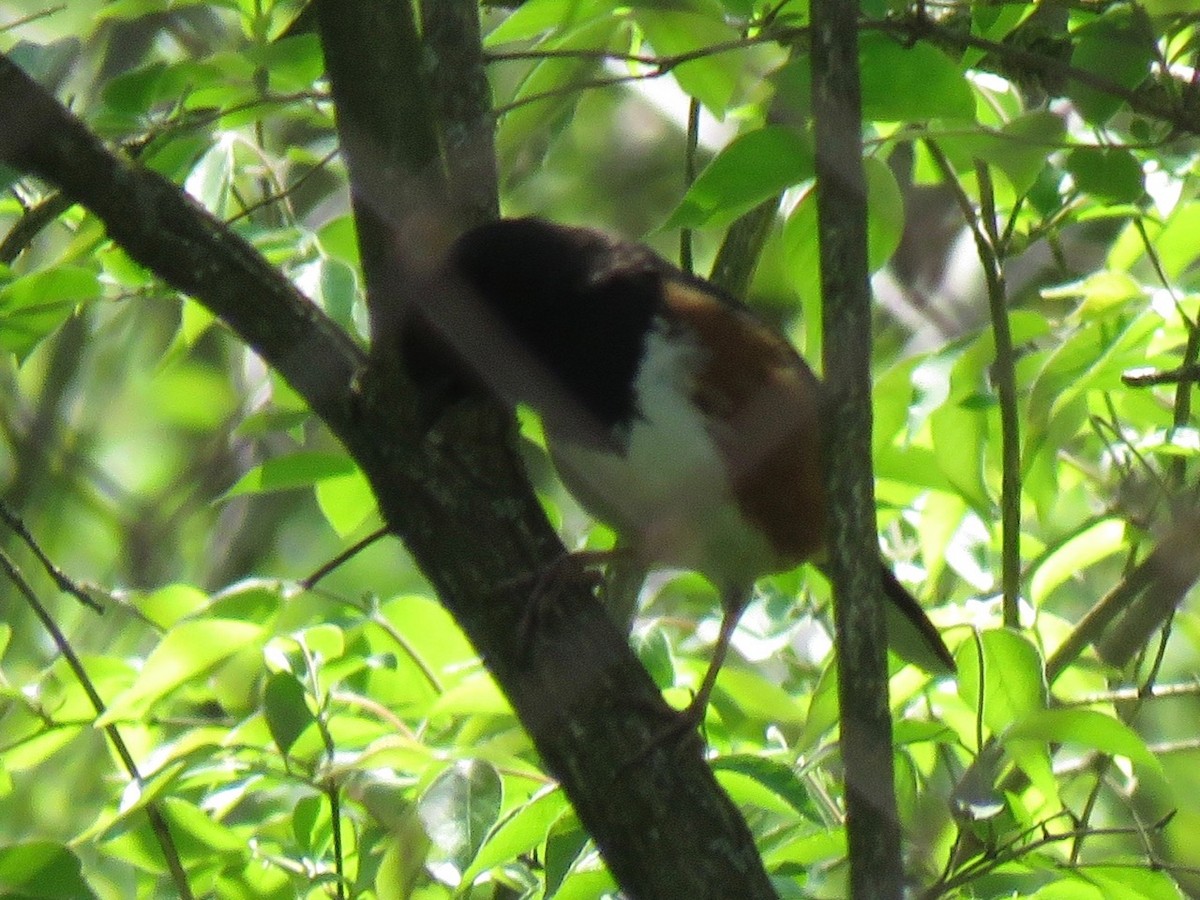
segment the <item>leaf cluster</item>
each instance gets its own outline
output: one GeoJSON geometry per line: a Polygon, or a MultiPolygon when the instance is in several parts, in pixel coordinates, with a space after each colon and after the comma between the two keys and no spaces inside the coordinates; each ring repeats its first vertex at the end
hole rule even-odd
{"type": "MultiPolygon", "coordinates": [[[[874,445],[884,549],[958,649],[959,679],[937,683],[897,665],[891,683],[898,790],[914,892],[924,897],[1180,897],[1200,889],[1194,843],[1197,621],[1186,600],[1200,572],[1195,542],[1198,439],[1191,406],[1199,346],[1196,21],[1189,4],[877,3],[865,3],[860,41],[871,259],[879,298],[874,445]]],[[[40,559],[16,531],[0,539],[9,578],[0,601],[0,894],[45,897],[597,897],[617,891],[612,877],[469,642],[394,541],[376,543],[318,582],[310,575],[381,524],[366,477],[293,389],[225,330],[220,319],[131,260],[94,217],[45,183],[5,169],[0,210],[0,468],[6,500],[43,553],[40,559]],[[77,603],[63,586],[101,602],[103,616],[77,603]]],[[[750,259],[745,294],[816,362],[820,343],[808,13],[802,0],[692,0],[676,3],[532,0],[482,11],[504,209],[642,234],[672,257],[681,231],[699,272],[735,243],[750,259]]],[[[319,44],[295,1],[71,3],[31,17],[26,3],[0,3],[2,49],[113,145],[179,186],[231,227],[359,343],[368,333],[357,243],[319,44]]],[[[827,585],[813,572],[765,580],[735,641],[736,659],[720,677],[706,731],[717,779],[744,814],[780,896],[845,896],[845,840],[827,585]]],[[[642,592],[631,640],[657,685],[681,705],[702,673],[717,614],[712,589],[694,576],[655,577],[642,592]]],[[[570,546],[603,547],[611,540],[554,482],[534,420],[522,421],[523,450],[546,511],[570,546]]]]}

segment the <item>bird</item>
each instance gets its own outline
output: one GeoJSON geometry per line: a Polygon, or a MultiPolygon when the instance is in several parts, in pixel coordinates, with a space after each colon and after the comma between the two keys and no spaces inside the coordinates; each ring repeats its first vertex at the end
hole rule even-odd
{"type": "MultiPolygon", "coordinates": [[[[759,579],[823,557],[829,510],[822,477],[822,383],[790,343],[743,304],[710,282],[681,270],[643,245],[595,229],[558,224],[538,217],[497,219],[464,232],[450,247],[440,273],[441,332],[480,382],[507,405],[530,407],[541,419],[548,454],[563,485],[587,512],[613,529],[619,544],[647,569],[693,570],[715,587],[722,605],[722,622],[707,670],[682,716],[689,722],[701,721],[736,627],[759,579]]],[[[937,676],[954,672],[955,660],[921,606],[881,560],[881,593],[887,598],[889,644],[903,658],[937,676]]]]}

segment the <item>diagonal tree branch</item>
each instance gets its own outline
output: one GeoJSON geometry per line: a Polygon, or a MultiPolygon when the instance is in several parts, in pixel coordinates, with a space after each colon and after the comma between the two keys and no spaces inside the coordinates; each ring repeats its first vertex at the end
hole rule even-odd
{"type": "Polygon", "coordinates": [[[0,57],[0,113],[9,124],[0,133],[0,159],[17,169],[52,182],[103,220],[110,234],[130,256],[181,291],[197,297],[297,388],[309,401],[315,412],[336,428],[350,419],[349,386],[366,359],[345,333],[296,290],[251,247],[168,180],[111,152],[74,116],[50,97],[6,57],[0,57]]]}
{"type": "MultiPolygon", "coordinates": [[[[602,608],[582,587],[563,591],[552,612],[541,618],[534,641],[527,640],[528,578],[562,554],[562,547],[533,496],[513,447],[512,419],[486,404],[465,404],[449,410],[434,442],[419,429],[411,391],[403,379],[376,377],[373,360],[250,246],[165,179],[107,150],[87,128],[5,57],[0,56],[0,115],[13,125],[0,131],[0,161],[53,183],[104,221],[111,237],[134,259],[206,306],[292,384],[349,450],[372,484],[384,519],[402,539],[511,702],[547,768],[559,781],[624,889],[630,896],[668,898],[774,897],[748,829],[697,750],[697,743],[652,745],[667,712],[660,694],[602,608]],[[629,761],[650,746],[634,766],[629,761]]],[[[369,4],[340,1],[337,13],[356,23],[363,66],[378,33],[359,16],[369,4]]],[[[380,250],[381,272],[388,275],[387,254],[405,238],[393,231],[380,250]]],[[[380,174],[368,172],[364,183],[378,185],[380,174]]],[[[379,285],[403,290],[404,282],[381,281],[379,285]]]]}

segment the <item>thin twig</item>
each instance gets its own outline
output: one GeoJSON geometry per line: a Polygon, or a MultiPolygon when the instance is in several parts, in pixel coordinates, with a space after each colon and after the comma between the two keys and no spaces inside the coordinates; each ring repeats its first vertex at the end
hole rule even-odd
{"type": "Polygon", "coordinates": [[[1139,388],[1178,383],[1200,381],[1200,364],[1192,363],[1191,365],[1181,366],[1167,370],[1159,370],[1147,367],[1129,370],[1121,375],[1122,383],[1129,387],[1139,388]]]}
{"type": "Polygon", "coordinates": [[[1153,700],[1195,696],[1200,694],[1200,682],[1193,681],[1163,685],[1118,688],[1110,690],[1081,695],[1064,700],[1057,701],[1056,705],[1063,708],[1082,707],[1133,701],[1138,699],[1153,700]]]}
{"type": "Polygon", "coordinates": [[[949,161],[935,140],[926,140],[926,144],[945,182],[952,192],[975,242],[986,280],[995,351],[992,375],[1000,407],[1002,452],[1001,516],[1003,611],[1004,625],[1019,628],[1020,568],[1020,497],[1021,493],[1019,419],[1015,369],[1015,354],[1009,320],[1005,285],[990,177],[984,163],[976,160],[976,172],[981,194],[981,209],[978,213],[949,161]]]}
{"type": "MultiPolygon", "coordinates": [[[[30,608],[46,630],[80,685],[97,715],[102,717],[106,707],[74,649],[47,609],[41,602],[17,566],[6,553],[0,550],[0,566],[8,578],[25,598],[30,608]]],[[[194,896],[167,821],[156,802],[152,800],[145,805],[146,813],[180,896],[186,900],[190,900],[194,896]]],[[[143,780],[132,754],[124,742],[115,724],[109,723],[103,729],[127,773],[134,782],[141,784],[143,780]]],[[[0,506],[7,522],[10,514],[8,510],[0,506]]],[[[58,567],[48,566],[56,572],[58,567]]],[[[35,550],[41,557],[40,550],[35,550]]]]}
{"type": "Polygon", "coordinates": [[[320,581],[336,569],[352,558],[364,549],[387,535],[390,529],[384,526],[371,533],[325,563],[309,575],[298,582],[299,586],[306,590],[311,590],[320,581]]]}
{"type": "Polygon", "coordinates": [[[19,517],[6,503],[0,500],[0,519],[26,544],[61,591],[74,597],[81,603],[99,613],[103,613],[103,607],[79,585],[50,560],[19,517]]]}
{"type": "Polygon", "coordinates": [[[67,5],[65,3],[32,13],[7,23],[0,25],[0,33],[7,31],[13,30],[36,21],[43,18],[49,17],[67,9],[67,5]]]}

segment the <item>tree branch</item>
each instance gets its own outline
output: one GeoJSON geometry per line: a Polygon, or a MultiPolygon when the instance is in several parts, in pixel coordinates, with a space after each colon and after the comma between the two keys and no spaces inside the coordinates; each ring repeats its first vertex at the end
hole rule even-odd
{"type": "Polygon", "coordinates": [[[823,313],[826,402],[824,445],[828,507],[828,547],[835,611],[841,720],[840,748],[845,770],[851,896],[876,900],[899,900],[903,893],[899,822],[895,800],[890,713],[871,452],[872,426],[870,364],[871,309],[867,254],[867,196],[862,160],[861,109],[856,21],[859,5],[851,0],[813,0],[812,7],[812,88],[823,313]]]}
{"type": "MultiPolygon", "coordinates": [[[[513,448],[512,418],[485,404],[452,408],[434,441],[418,429],[407,383],[373,376],[366,354],[249,245],[162,177],[108,151],[88,129],[5,57],[0,56],[0,114],[11,125],[0,132],[0,161],[53,183],[97,215],[131,257],[206,306],[288,380],[340,439],[371,481],[385,521],[401,538],[510,700],[548,769],[559,781],[624,889],[632,896],[666,898],[774,897],[748,829],[697,750],[699,742],[652,744],[668,712],[660,694],[605,611],[582,587],[564,591],[530,642],[526,630],[529,580],[563,552],[533,495],[513,448]],[[634,766],[629,761],[650,746],[634,766]]],[[[337,13],[362,28],[364,4],[339,0],[337,13]]],[[[360,32],[357,52],[366,66],[371,34],[360,32]]],[[[362,183],[379,185],[378,173],[367,172],[362,183]]],[[[384,281],[379,286],[402,290],[406,284],[384,281]]]]}

